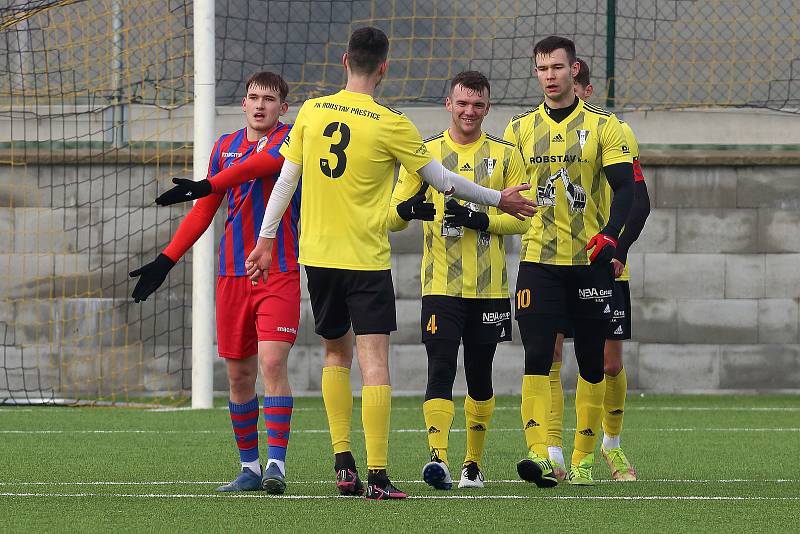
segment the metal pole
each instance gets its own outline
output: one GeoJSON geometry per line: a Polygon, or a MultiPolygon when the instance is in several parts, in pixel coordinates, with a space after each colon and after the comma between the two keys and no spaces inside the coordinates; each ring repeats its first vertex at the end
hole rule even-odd
{"type": "Polygon", "coordinates": [[[114,147],[119,148],[127,144],[127,107],[123,102],[123,90],[122,86],[123,72],[123,50],[124,46],[123,31],[123,25],[122,0],[112,0],[112,104],[109,112],[111,125],[111,140],[114,147]]]}
{"type": "Polygon", "coordinates": [[[616,0],[607,0],[607,35],[606,58],[606,69],[607,91],[606,108],[614,108],[615,104],[615,49],[616,27],[616,0]]]}
{"type": "MultiPolygon", "coordinates": [[[[212,224],[193,247],[192,299],[192,409],[211,408],[213,404],[213,360],[214,284],[214,228],[212,224]]],[[[207,163],[213,147],[215,124],[215,0],[195,0],[193,18],[194,33],[193,37],[194,51],[194,120],[193,143],[193,177],[196,182],[206,178],[207,163]]]]}

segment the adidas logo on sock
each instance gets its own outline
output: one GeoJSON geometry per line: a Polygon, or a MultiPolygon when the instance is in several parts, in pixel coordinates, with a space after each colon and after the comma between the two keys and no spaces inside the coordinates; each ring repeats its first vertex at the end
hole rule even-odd
{"type": "Polygon", "coordinates": [[[528,421],[525,426],[525,429],[534,428],[539,426],[541,425],[534,420],[532,419],[528,421]]]}
{"type": "Polygon", "coordinates": [[[564,139],[560,133],[558,134],[552,138],[552,141],[555,142],[564,142],[564,139]]]}
{"type": "Polygon", "coordinates": [[[624,412],[624,410],[620,409],[615,409],[617,410],[610,411],[609,414],[612,415],[622,415],[624,412]]]}
{"type": "Polygon", "coordinates": [[[470,430],[480,432],[485,432],[486,428],[483,424],[479,423],[470,427],[470,430]]]}
{"type": "Polygon", "coordinates": [[[440,433],[440,430],[433,426],[430,426],[428,430],[428,432],[429,434],[440,433]]]}
{"type": "Polygon", "coordinates": [[[459,170],[462,172],[472,172],[473,170],[469,163],[465,163],[459,170]]]}
{"type": "Polygon", "coordinates": [[[586,428],[586,429],[579,431],[579,434],[589,437],[595,437],[595,435],[593,431],[589,428],[586,428]]]}

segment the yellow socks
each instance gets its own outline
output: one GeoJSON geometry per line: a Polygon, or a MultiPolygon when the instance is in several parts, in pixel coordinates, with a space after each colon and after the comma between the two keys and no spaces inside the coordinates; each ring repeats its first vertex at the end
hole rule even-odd
{"type": "Polygon", "coordinates": [[[523,375],[522,394],[521,413],[527,448],[544,459],[548,457],[546,444],[548,423],[551,406],[551,398],[549,377],[545,375],[523,375]]]}
{"type": "Polygon", "coordinates": [[[604,380],[596,384],[591,384],[579,376],[577,381],[576,400],[576,429],[574,441],[574,449],[572,457],[572,465],[578,465],[583,458],[594,452],[597,439],[601,429],[603,402],[606,384],[604,380]]]}
{"type": "Polygon", "coordinates": [[[560,374],[562,362],[553,362],[550,372],[549,378],[551,397],[551,403],[550,414],[548,423],[547,445],[554,447],[562,447],[563,418],[564,411],[563,388],[560,374]]]}
{"type": "Polygon", "coordinates": [[[322,391],[334,453],[339,453],[350,451],[350,434],[353,399],[350,381],[350,369],[336,366],[323,367],[322,380],[322,391]]]}
{"type": "Polygon", "coordinates": [[[367,458],[367,467],[371,470],[386,469],[388,462],[388,441],[390,421],[391,401],[391,385],[379,385],[377,386],[362,386],[362,420],[365,438],[367,458]]]}
{"type": "Polygon", "coordinates": [[[624,367],[617,376],[605,375],[606,388],[603,403],[603,429],[606,435],[611,437],[620,436],[622,429],[624,411],[627,389],[627,381],[624,367]]]}
{"type": "Polygon", "coordinates": [[[483,401],[477,401],[467,395],[464,401],[464,406],[466,425],[466,451],[464,463],[474,462],[480,466],[482,456],[484,449],[486,432],[488,430],[495,406],[495,398],[494,396],[487,400],[483,401]]]}
{"type": "Polygon", "coordinates": [[[449,465],[447,454],[449,435],[454,416],[454,405],[453,401],[439,398],[434,398],[424,402],[423,409],[425,424],[428,434],[428,440],[430,449],[437,449],[439,458],[449,465]]]}

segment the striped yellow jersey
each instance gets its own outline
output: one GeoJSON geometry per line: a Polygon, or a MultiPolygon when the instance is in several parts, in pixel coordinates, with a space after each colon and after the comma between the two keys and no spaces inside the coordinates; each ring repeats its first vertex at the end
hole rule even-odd
{"type": "Polygon", "coordinates": [[[300,109],[295,124],[280,150],[286,160],[302,165],[302,200],[300,212],[299,262],[304,265],[352,270],[388,270],[391,266],[390,249],[386,224],[386,215],[390,201],[396,162],[415,172],[432,160],[417,129],[403,113],[377,103],[370,95],[343,90],[335,94],[307,100],[300,109]]]}
{"type": "Polygon", "coordinates": [[[503,136],[521,151],[530,183],[538,206],[529,230],[523,237],[520,259],[524,261],[558,265],[589,265],[589,259],[585,246],[607,223],[609,211],[610,188],[602,167],[618,163],[632,163],[631,154],[619,122],[615,116],[597,107],[579,100],[577,107],[566,119],[557,124],[548,115],[543,105],[512,118],[503,136]]]}
{"type": "MultiPolygon", "coordinates": [[[[424,248],[421,269],[422,295],[443,295],[467,298],[505,298],[509,297],[505,255],[504,235],[526,233],[531,219],[520,220],[501,212],[497,208],[465,203],[471,209],[487,213],[489,220],[487,231],[448,227],[443,223],[446,199],[442,193],[430,188],[426,192],[426,201],[434,203],[436,213],[434,221],[423,221],[424,248]]],[[[482,132],[479,139],[467,145],[459,145],[452,140],[447,130],[424,141],[429,152],[447,168],[482,186],[498,190],[526,182],[524,165],[520,154],[511,143],[482,132]]],[[[392,197],[388,214],[388,228],[393,231],[404,229],[408,223],[397,214],[396,205],[417,193],[423,181],[418,174],[402,168],[392,197]]]]}
{"type": "MultiPolygon", "coordinates": [[[[640,176],[637,176],[636,170],[638,166],[639,152],[638,142],[630,126],[625,121],[620,121],[627,145],[629,147],[630,153],[634,163],[635,175],[635,179],[638,180],[640,176]]],[[[623,273],[617,280],[622,281],[630,281],[629,263],[626,263],[623,273]]],[[[610,196],[607,200],[607,203],[610,207],[611,198],[610,196]]]]}

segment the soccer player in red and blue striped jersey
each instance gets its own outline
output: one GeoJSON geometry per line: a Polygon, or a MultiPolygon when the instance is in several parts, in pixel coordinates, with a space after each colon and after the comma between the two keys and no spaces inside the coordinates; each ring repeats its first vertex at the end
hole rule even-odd
{"type": "Polygon", "coordinates": [[[300,285],[297,259],[300,188],[295,194],[282,217],[273,252],[273,265],[268,283],[254,285],[246,275],[245,258],[256,242],[267,202],[284,160],[278,151],[291,128],[278,120],[289,109],[286,100],[288,85],[279,75],[261,71],[250,78],[242,105],[247,121],[246,127],[220,137],[215,144],[210,159],[207,179],[199,182],[175,178],[176,187],[158,197],[156,202],[161,205],[199,199],[184,219],[171,242],[155,261],[130,274],[140,278],[133,293],[136,302],[144,300],[164,281],[168,272],[210,225],[220,205],[227,199],[227,216],[219,250],[219,273],[216,292],[216,306],[218,353],[226,360],[230,390],[229,410],[236,443],[239,450],[242,472],[233,482],[220,487],[219,491],[265,490],[279,494],[285,491],[285,456],[289,437],[293,400],[288,380],[287,363],[289,352],[296,338],[299,323],[300,285]],[[263,472],[259,461],[258,434],[259,403],[255,388],[259,361],[265,381],[264,413],[269,459],[263,472]]]}

